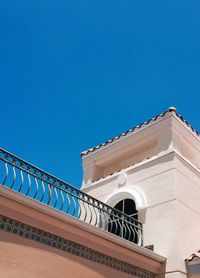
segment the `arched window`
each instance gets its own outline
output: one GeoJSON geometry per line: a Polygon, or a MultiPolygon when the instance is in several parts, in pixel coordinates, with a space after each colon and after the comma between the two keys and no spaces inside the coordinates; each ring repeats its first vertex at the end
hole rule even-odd
{"type": "Polygon", "coordinates": [[[124,199],[117,203],[114,207],[115,208],[120,211],[130,216],[132,216],[136,219],[139,219],[136,217],[138,217],[137,215],[138,211],[136,210],[136,206],[134,200],[130,199],[124,199]]]}
{"type": "Polygon", "coordinates": [[[138,242],[138,238],[137,229],[133,226],[136,226],[136,223],[138,219],[138,211],[136,210],[136,206],[134,200],[130,199],[124,199],[120,201],[114,206],[114,208],[123,213],[130,216],[133,220],[130,224],[125,220],[123,220],[123,215],[124,214],[115,216],[116,215],[111,215],[108,222],[108,231],[114,234],[130,241],[136,243],[138,242]],[[120,215],[120,219],[119,221],[119,217],[120,215]]]}

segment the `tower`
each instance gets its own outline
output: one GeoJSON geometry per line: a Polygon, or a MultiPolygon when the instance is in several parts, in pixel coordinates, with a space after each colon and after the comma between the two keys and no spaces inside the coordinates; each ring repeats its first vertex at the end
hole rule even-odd
{"type": "Polygon", "coordinates": [[[182,278],[186,277],[186,271],[184,259],[190,255],[195,250],[200,247],[200,239],[199,235],[200,225],[200,139],[197,132],[178,114],[173,106],[163,113],[138,126],[96,147],[82,153],[83,165],[83,177],[82,190],[110,205],[129,214],[133,214],[137,211],[139,220],[143,223],[144,235],[144,246],[153,246],[153,251],[167,258],[166,272],[165,277],[170,278],[182,278]]]}

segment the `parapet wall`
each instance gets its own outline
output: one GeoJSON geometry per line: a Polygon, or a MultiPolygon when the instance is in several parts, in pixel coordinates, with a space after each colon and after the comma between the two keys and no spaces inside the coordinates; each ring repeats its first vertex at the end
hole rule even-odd
{"type": "Polygon", "coordinates": [[[79,220],[61,213],[38,202],[30,199],[1,186],[0,191],[0,240],[1,256],[0,265],[2,277],[10,278],[11,277],[21,278],[30,277],[44,278],[67,277],[89,277],[93,278],[108,277],[118,277],[122,278],[135,277],[139,277],[152,278],[163,272],[165,258],[161,257],[146,249],[126,241],[113,235],[91,226],[79,220]]]}

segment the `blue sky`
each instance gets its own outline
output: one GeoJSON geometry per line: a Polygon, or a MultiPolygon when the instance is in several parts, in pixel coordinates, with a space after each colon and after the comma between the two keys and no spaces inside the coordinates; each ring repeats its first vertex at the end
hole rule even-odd
{"type": "Polygon", "coordinates": [[[178,1],[108,0],[93,1],[89,0],[42,0],[38,1],[16,0],[11,1],[0,0],[0,63],[1,131],[0,146],[17,155],[62,178],[76,186],[80,186],[82,177],[81,159],[79,155],[81,151],[97,145],[146,120],[164,111],[170,106],[176,106],[179,113],[183,115],[196,129],[200,130],[200,15],[200,1],[178,1]]]}

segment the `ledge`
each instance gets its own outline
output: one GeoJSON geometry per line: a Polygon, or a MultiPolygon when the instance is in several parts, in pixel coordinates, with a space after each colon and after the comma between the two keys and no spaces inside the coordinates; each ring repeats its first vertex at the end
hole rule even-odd
{"type": "Polygon", "coordinates": [[[143,247],[138,246],[123,239],[100,229],[92,226],[82,221],[54,209],[38,201],[33,200],[9,189],[2,186],[0,188],[0,214],[1,214],[24,223],[62,237],[93,249],[106,255],[128,263],[152,272],[152,273],[159,274],[166,260],[165,258],[143,247]]]}

